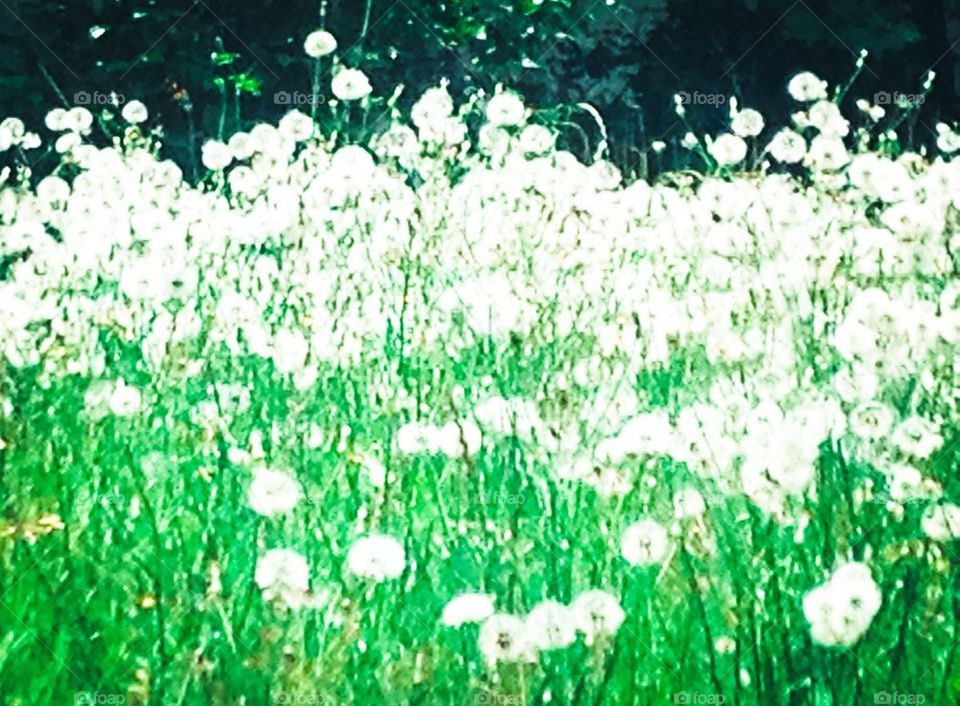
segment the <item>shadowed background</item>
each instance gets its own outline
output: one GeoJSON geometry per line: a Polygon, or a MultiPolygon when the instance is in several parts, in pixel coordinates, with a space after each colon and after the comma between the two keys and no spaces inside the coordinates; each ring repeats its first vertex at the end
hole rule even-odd
{"type": "MultiPolygon", "coordinates": [[[[168,154],[181,162],[190,162],[190,131],[201,138],[248,127],[255,120],[275,120],[292,106],[274,99],[277,91],[311,92],[312,62],[303,52],[303,37],[323,24],[339,38],[341,61],[366,70],[378,95],[389,95],[397,83],[407,87],[401,100],[410,101],[442,77],[450,77],[454,94],[462,97],[479,88],[491,91],[499,81],[520,89],[532,105],[570,117],[569,107],[583,100],[595,105],[609,125],[614,160],[631,166],[654,139],[676,142],[684,134],[672,110],[672,96],[681,90],[701,97],[689,114],[698,130],[721,131],[729,111],[712,96],[740,95],[741,104],[759,108],[779,123],[792,107],[783,87],[791,74],[804,68],[815,71],[835,85],[852,75],[857,52],[866,47],[871,56],[851,95],[882,103],[919,94],[928,69],[938,72],[934,90],[914,119],[903,127],[908,146],[933,142],[936,121],[956,116],[960,86],[960,5],[954,0],[657,0],[343,0],[266,0],[249,4],[216,0],[89,0],[63,1],[0,0],[0,84],[0,115],[17,115],[38,124],[47,110],[86,93],[90,107],[110,93],[143,100],[151,110],[151,124],[163,124],[168,154]]],[[[591,153],[577,137],[569,145],[584,157],[591,153]]],[[[573,118],[588,130],[594,126],[581,115],[573,118]]]]}

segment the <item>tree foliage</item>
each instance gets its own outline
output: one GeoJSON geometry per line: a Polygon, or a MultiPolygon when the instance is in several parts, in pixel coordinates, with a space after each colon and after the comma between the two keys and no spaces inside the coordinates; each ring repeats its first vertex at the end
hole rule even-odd
{"type": "MultiPolygon", "coordinates": [[[[680,91],[737,96],[761,109],[789,109],[783,87],[791,72],[812,68],[835,84],[847,80],[861,47],[870,51],[859,94],[916,94],[929,68],[940,74],[919,123],[922,139],[932,139],[929,127],[957,103],[960,14],[949,0],[920,0],[911,4],[856,0],[374,0],[266,0],[252,4],[219,0],[80,0],[76,2],[7,0],[0,9],[0,37],[6,49],[0,54],[0,113],[38,119],[53,105],[77,102],[78,93],[104,103],[111,92],[145,101],[165,129],[168,149],[183,156],[191,147],[190,134],[208,135],[239,129],[254,120],[275,119],[290,107],[273,100],[277,91],[310,91],[314,67],[301,48],[305,35],[323,24],[339,38],[341,62],[365,68],[381,96],[403,83],[407,102],[445,76],[459,92],[493,91],[498,82],[516,87],[536,106],[555,108],[589,101],[606,119],[621,160],[656,139],[682,138],[672,111],[672,96],[680,91]]],[[[693,116],[701,128],[723,127],[727,114],[715,108],[693,116]]],[[[328,80],[329,62],[319,79],[328,80]]]]}

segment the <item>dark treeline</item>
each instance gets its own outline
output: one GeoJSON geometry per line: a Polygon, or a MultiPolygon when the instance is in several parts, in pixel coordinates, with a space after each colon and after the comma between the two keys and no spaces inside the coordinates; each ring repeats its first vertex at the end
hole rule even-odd
{"type": "Polygon", "coordinates": [[[191,128],[202,137],[244,128],[254,120],[275,119],[291,107],[273,98],[278,91],[310,93],[313,66],[301,47],[306,34],[323,24],[339,38],[341,61],[364,69],[380,96],[404,83],[403,101],[410,101],[441,77],[450,77],[452,91],[461,97],[481,87],[489,91],[500,82],[519,88],[531,104],[567,116],[565,108],[584,100],[598,108],[609,124],[615,158],[628,164],[656,138],[675,143],[684,133],[673,112],[672,95],[683,90],[695,98],[689,114],[699,130],[721,131],[728,114],[715,95],[740,95],[742,104],[760,109],[775,123],[785,119],[793,107],[783,88],[792,72],[810,68],[833,83],[844,83],[853,73],[857,52],[863,47],[871,53],[851,95],[884,103],[919,94],[928,69],[937,71],[935,86],[916,117],[903,127],[912,145],[932,141],[935,122],[960,115],[960,2],[953,0],[531,0],[262,0],[250,3],[221,0],[1,0],[0,113],[39,122],[46,110],[84,95],[93,108],[111,92],[144,101],[151,110],[151,122],[163,124],[168,151],[186,160],[191,128]]]}

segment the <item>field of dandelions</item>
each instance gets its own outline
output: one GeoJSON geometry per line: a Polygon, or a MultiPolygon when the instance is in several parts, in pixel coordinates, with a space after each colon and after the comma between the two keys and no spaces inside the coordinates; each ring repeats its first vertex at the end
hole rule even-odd
{"type": "MultiPolygon", "coordinates": [[[[99,117],[82,108],[52,110],[36,133],[14,117],[0,122],[0,147],[8,158],[0,196],[0,699],[3,706],[46,704],[721,704],[768,705],[950,704],[960,692],[960,615],[957,343],[960,339],[960,166],[957,128],[939,124],[936,152],[900,150],[880,108],[860,100],[855,116],[840,112],[842,93],[806,72],[788,81],[797,111],[778,126],[731,100],[729,133],[684,138],[705,169],[631,181],[601,156],[589,166],[556,146],[554,132],[508,88],[458,107],[441,83],[363,144],[348,144],[300,111],[203,147],[204,180],[193,185],[159,152],[146,105],[132,100],[112,119],[122,128],[110,147],[95,146],[99,117]],[[40,179],[23,166],[42,145],[53,145],[60,165],[40,179]]],[[[334,109],[361,111],[374,90],[360,68],[341,67],[333,79],[334,109]]],[[[320,31],[304,47],[315,58],[334,52],[336,40],[320,31]]]]}

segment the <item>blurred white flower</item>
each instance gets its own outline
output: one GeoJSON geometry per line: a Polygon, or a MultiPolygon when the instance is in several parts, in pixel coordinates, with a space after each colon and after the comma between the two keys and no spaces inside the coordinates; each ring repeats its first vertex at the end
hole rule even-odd
{"type": "Polygon", "coordinates": [[[68,111],[63,123],[66,129],[81,134],[85,134],[89,132],[93,122],[93,115],[88,109],[81,107],[74,107],[68,111]]]}
{"type": "Polygon", "coordinates": [[[669,541],[666,529],[653,519],[643,519],[629,525],[624,531],[621,540],[621,553],[625,560],[633,566],[645,566],[662,562],[666,555],[669,547],[669,541]]]}
{"type": "Polygon", "coordinates": [[[254,576],[256,585],[261,589],[265,600],[270,601],[279,598],[292,608],[301,607],[306,601],[309,589],[309,568],[306,558],[294,550],[282,548],[269,550],[258,559],[254,576]]]}
{"type": "Polygon", "coordinates": [[[440,450],[442,441],[441,431],[432,425],[419,422],[409,422],[399,429],[396,436],[397,446],[400,453],[408,455],[424,453],[431,454],[440,450]]]}
{"type": "Polygon", "coordinates": [[[865,100],[861,99],[856,101],[857,108],[863,112],[868,118],[874,122],[878,122],[880,120],[886,115],[885,109],[877,105],[873,105],[865,100]]]}
{"type": "Polygon", "coordinates": [[[304,335],[298,330],[290,328],[282,328],[275,334],[272,357],[276,369],[282,374],[290,374],[300,371],[304,368],[310,350],[309,343],[304,335]]]}
{"type": "Polygon", "coordinates": [[[921,527],[925,535],[936,542],[947,542],[960,538],[960,507],[952,503],[935,503],[926,508],[921,518],[921,527]]]}
{"type": "Polygon", "coordinates": [[[731,131],[736,135],[740,137],[755,137],[761,133],[765,124],[763,117],[759,112],[753,109],[737,110],[732,116],[731,131]]]}
{"type": "Polygon", "coordinates": [[[811,141],[804,163],[817,170],[839,170],[850,162],[850,156],[842,140],[838,138],[823,135],[819,135],[811,141]]]}
{"type": "Polygon", "coordinates": [[[14,117],[8,117],[0,121],[0,130],[8,136],[12,143],[18,144],[26,133],[25,125],[21,119],[14,117]]]}
{"type": "Polygon", "coordinates": [[[19,139],[19,146],[25,150],[32,150],[38,148],[42,143],[42,142],[38,134],[34,132],[27,132],[19,139]]]}
{"type": "Polygon", "coordinates": [[[876,401],[867,401],[861,403],[849,413],[849,428],[852,433],[861,438],[868,441],[875,441],[886,436],[894,423],[895,411],[886,404],[876,401]]]}
{"type": "Polygon", "coordinates": [[[359,69],[341,68],[335,75],[331,83],[331,90],[338,99],[346,101],[352,101],[359,100],[369,95],[372,91],[372,87],[367,76],[359,69]]]}
{"type": "Polygon", "coordinates": [[[444,625],[455,628],[467,623],[480,623],[494,614],[494,606],[492,597],[487,594],[472,592],[467,592],[458,595],[449,601],[444,608],[441,620],[444,625]]]}
{"type": "Polygon", "coordinates": [[[536,124],[532,124],[524,127],[520,134],[519,143],[521,150],[529,154],[537,155],[545,153],[553,149],[555,142],[555,136],[549,129],[544,126],[536,124]]]}
{"type": "Polygon", "coordinates": [[[234,159],[243,160],[250,158],[254,153],[256,146],[249,133],[243,132],[239,132],[232,135],[228,140],[227,145],[230,152],[234,159]]]}
{"type": "Polygon", "coordinates": [[[747,154],[747,146],[743,139],[733,134],[723,134],[708,144],[708,150],[712,157],[717,161],[720,166],[731,166],[739,163],[743,161],[747,154]]]}
{"type": "Polygon", "coordinates": [[[140,411],[142,403],[142,397],[140,391],[137,387],[127,384],[123,379],[119,379],[116,383],[112,393],[109,399],[109,409],[114,415],[122,417],[130,416],[140,411]]]}
{"type": "Polygon", "coordinates": [[[576,639],[576,630],[573,613],[570,608],[556,601],[550,600],[544,600],[533,607],[524,620],[527,637],[536,649],[543,651],[566,647],[572,644],[576,639]]]}
{"type": "Polygon", "coordinates": [[[600,638],[611,637],[618,631],[625,618],[625,613],[618,599],[608,592],[601,590],[588,590],[581,593],[575,598],[570,607],[574,617],[574,623],[578,631],[584,634],[586,644],[591,645],[600,638]]]}
{"type": "Polygon", "coordinates": [[[807,145],[805,139],[793,130],[789,128],[784,128],[777,132],[769,144],[766,149],[775,159],[783,163],[794,164],[803,160],[806,155],[807,149],[807,145]]]}
{"type": "Polygon", "coordinates": [[[862,563],[849,563],[843,565],[834,572],[828,581],[808,592],[803,598],[803,612],[810,626],[812,639],[825,646],[850,646],[859,640],[869,627],[882,602],[882,597],[868,567],[862,563]]]}
{"type": "Polygon", "coordinates": [[[454,108],[453,101],[447,89],[447,82],[442,82],[440,86],[431,88],[425,91],[411,109],[411,120],[420,132],[421,138],[432,141],[440,141],[445,131],[446,124],[453,112],[454,108]]]}
{"type": "Polygon", "coordinates": [[[936,129],[938,137],[937,142],[938,149],[947,154],[951,154],[960,149],[960,132],[956,131],[944,123],[938,123],[936,129]]]}
{"type": "Polygon", "coordinates": [[[382,534],[373,533],[357,539],[349,549],[346,559],[346,568],[351,574],[380,583],[388,579],[395,579],[401,576],[406,566],[405,552],[402,544],[392,537],[382,534]]]}
{"type": "Polygon", "coordinates": [[[705,513],[706,507],[703,497],[697,489],[691,486],[686,486],[678,491],[675,495],[673,500],[674,504],[674,517],[678,519],[683,519],[699,517],[705,513]]]}
{"type": "Polygon", "coordinates": [[[719,636],[714,643],[714,648],[717,653],[725,655],[734,653],[736,649],[736,641],[727,636],[719,636]]]}
{"type": "Polygon", "coordinates": [[[247,497],[250,507],[261,516],[270,517],[291,511],[299,502],[302,497],[302,491],[299,483],[293,478],[285,473],[263,467],[257,467],[253,472],[253,478],[248,490],[247,497]]]}
{"type": "Polygon", "coordinates": [[[129,123],[134,124],[139,124],[145,122],[149,115],[147,108],[141,101],[135,100],[131,100],[124,105],[121,112],[123,119],[129,123]]]}
{"type": "Polygon", "coordinates": [[[520,125],[523,121],[525,116],[525,106],[520,96],[510,91],[505,91],[499,93],[491,98],[486,107],[486,117],[489,124],[499,127],[512,127],[520,125]]]}
{"type": "Polygon", "coordinates": [[[478,645],[481,654],[489,667],[493,667],[499,663],[521,663],[537,661],[536,647],[530,642],[526,627],[522,619],[511,614],[496,613],[485,620],[480,627],[478,645]]]}
{"type": "Polygon", "coordinates": [[[927,459],[942,446],[944,441],[943,437],[939,432],[938,426],[921,416],[915,415],[906,419],[896,427],[891,435],[891,442],[904,454],[920,459],[927,459]]]}
{"type": "Polygon", "coordinates": [[[796,100],[802,102],[810,102],[825,99],[827,96],[827,83],[811,72],[801,72],[793,77],[788,84],[788,93],[796,100]]]}
{"type": "Polygon", "coordinates": [[[826,100],[817,102],[809,108],[805,118],[806,125],[816,128],[822,135],[832,138],[843,138],[849,133],[849,123],[843,116],[839,107],[834,103],[826,100]]]}
{"type": "Polygon", "coordinates": [[[45,124],[48,129],[58,132],[69,129],[69,117],[67,111],[62,108],[55,108],[48,112],[45,118],[45,124]]]}
{"type": "Polygon", "coordinates": [[[66,181],[59,177],[51,175],[46,177],[38,184],[36,189],[37,195],[41,200],[49,204],[62,204],[66,202],[70,194],[70,186],[66,181]]]}
{"type": "Polygon", "coordinates": [[[224,169],[231,163],[233,158],[229,149],[225,144],[217,140],[209,140],[203,144],[201,151],[201,161],[206,168],[215,171],[219,171],[224,169]]]}
{"type": "Polygon", "coordinates": [[[323,30],[315,30],[306,37],[304,44],[304,50],[307,55],[313,58],[319,58],[327,55],[335,51],[338,45],[336,38],[330,32],[323,30]]]}
{"type": "Polygon", "coordinates": [[[439,448],[445,455],[451,458],[459,458],[465,456],[474,456],[481,448],[482,434],[478,426],[468,419],[457,422],[451,421],[444,425],[438,432],[439,448]]]}
{"type": "Polygon", "coordinates": [[[312,118],[299,110],[291,110],[282,117],[278,125],[278,131],[285,137],[295,142],[302,142],[307,140],[314,135],[315,125],[312,118]]]}

